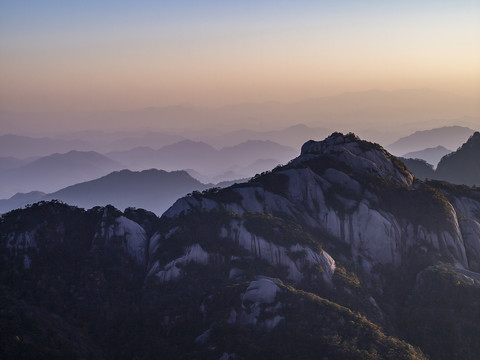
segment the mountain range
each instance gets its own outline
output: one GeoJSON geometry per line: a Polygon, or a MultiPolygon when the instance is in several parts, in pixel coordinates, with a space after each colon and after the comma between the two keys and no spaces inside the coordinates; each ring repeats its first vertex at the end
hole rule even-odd
{"type": "Polygon", "coordinates": [[[74,150],[84,151],[89,149],[89,145],[87,142],[80,140],[69,140],[46,138],[39,138],[10,134],[0,135],[0,157],[13,157],[17,158],[38,157],[50,155],[56,153],[62,153],[74,150]]]}
{"type": "MultiPolygon", "coordinates": [[[[107,156],[133,170],[141,170],[147,168],[157,168],[167,170],[192,169],[211,178],[228,171],[236,171],[240,177],[249,177],[256,174],[251,171],[258,171],[259,165],[252,165],[260,159],[273,159],[278,163],[286,162],[298,153],[295,149],[278,144],[271,141],[255,140],[250,140],[234,146],[226,147],[218,150],[203,142],[186,140],[163,147],[157,150],[146,147],[141,147],[126,151],[108,153],[107,156]]],[[[268,170],[268,166],[262,170],[268,170]]]]}
{"type": "Polygon", "coordinates": [[[0,176],[0,195],[7,196],[20,192],[38,191],[49,192],[55,191],[72,184],[97,178],[116,170],[123,169],[122,165],[103,155],[92,151],[86,152],[74,151],[70,151],[63,154],[57,153],[34,160],[22,166],[12,168],[2,172],[0,176]]]}
{"type": "Polygon", "coordinates": [[[472,129],[459,126],[448,126],[444,127],[428,130],[418,131],[408,136],[401,138],[385,148],[395,155],[400,155],[415,151],[420,151],[429,148],[433,148],[438,146],[442,146],[446,148],[455,150],[465,142],[474,132],[472,129]]]}
{"type": "MultiPolygon", "coordinates": [[[[50,138],[39,138],[9,134],[0,136],[0,158],[16,158],[20,160],[31,157],[40,157],[50,155],[54,153],[63,153],[71,150],[86,151],[95,151],[103,154],[114,152],[127,151],[139,147],[156,149],[188,139],[184,136],[174,133],[150,131],[108,132],[90,130],[60,134],[50,138]]],[[[312,137],[319,138],[325,137],[330,131],[323,128],[313,128],[302,124],[298,124],[280,130],[268,131],[240,130],[225,132],[212,131],[192,132],[188,133],[190,140],[207,143],[217,149],[234,146],[252,140],[271,141],[282,145],[299,149],[301,145],[312,137]]]]}
{"type": "Polygon", "coordinates": [[[418,151],[410,152],[403,155],[402,154],[402,158],[417,159],[422,159],[436,167],[441,158],[446,155],[452,152],[452,151],[440,145],[433,148],[428,148],[418,151]]]}
{"type": "Polygon", "coordinates": [[[404,164],[377,144],[364,141],[352,134],[334,133],[323,141],[309,141],[302,146],[301,154],[286,165],[256,176],[246,183],[191,194],[178,200],[159,218],[145,210],[127,209],[123,213],[110,206],[84,210],[56,202],[43,202],[2,215],[0,232],[1,320],[5,345],[0,348],[3,358],[38,356],[58,358],[61,354],[79,358],[253,359],[477,359],[480,352],[480,329],[478,301],[480,294],[480,193],[477,189],[436,181],[418,181],[404,164]]]}
{"type": "Polygon", "coordinates": [[[475,132],[457,151],[449,153],[442,157],[438,164],[437,168],[434,170],[433,166],[424,160],[418,159],[410,159],[400,158],[417,178],[423,179],[427,178],[440,180],[450,182],[455,184],[474,185],[480,184],[480,132],[475,132]]]}
{"type": "Polygon", "coordinates": [[[112,173],[100,178],[70,186],[45,196],[44,200],[58,199],[70,204],[86,208],[90,208],[100,205],[104,206],[110,204],[118,208],[136,207],[146,209],[160,215],[177,199],[193,191],[204,190],[212,186],[201,183],[183,171],[166,172],[162,170],[151,169],[138,172],[133,172],[129,170],[124,170],[112,173]]]}
{"type": "Polygon", "coordinates": [[[26,159],[7,157],[0,158],[0,197],[7,198],[18,192],[25,193],[33,191],[53,192],[70,185],[98,178],[114,171],[127,168],[131,170],[162,169],[171,171],[175,170],[190,169],[199,175],[199,179],[207,183],[211,182],[215,183],[247,178],[287,161],[296,154],[297,150],[270,141],[252,140],[218,150],[205,143],[188,140],[183,140],[176,143],[162,147],[157,150],[147,147],[139,147],[126,151],[112,152],[105,155],[91,151],[70,151],[66,153],[56,153],[48,156],[26,159]]]}
{"type": "Polygon", "coordinates": [[[185,139],[184,137],[174,134],[150,131],[140,132],[116,132],[110,133],[98,131],[83,131],[63,134],[52,137],[45,137],[41,138],[9,134],[0,135],[0,157],[13,157],[18,158],[39,157],[51,155],[55,153],[64,153],[72,150],[83,151],[93,151],[103,153],[114,151],[128,150],[140,146],[148,146],[157,148],[175,143],[185,139]]]}
{"type": "Polygon", "coordinates": [[[72,185],[51,193],[35,191],[27,193],[18,193],[8,199],[0,200],[0,214],[38,201],[55,200],[60,200],[69,204],[85,208],[100,206],[112,205],[120,209],[130,207],[143,208],[155,213],[159,216],[179,198],[193,191],[201,191],[215,186],[222,187],[231,185],[233,182],[220,183],[216,185],[202,183],[192,177],[186,171],[177,171],[167,172],[162,170],[151,169],[138,172],[127,170],[116,171],[97,179],[72,185]]]}
{"type": "Polygon", "coordinates": [[[436,177],[443,180],[457,184],[476,185],[480,185],[480,132],[475,132],[468,140],[465,144],[464,144],[455,152],[448,154],[441,159],[436,170],[436,177]]]}
{"type": "Polygon", "coordinates": [[[304,124],[297,124],[280,130],[266,131],[238,130],[214,136],[210,135],[205,135],[200,137],[201,140],[215,147],[219,148],[231,146],[233,144],[239,144],[248,140],[255,140],[272,141],[282,145],[300,149],[302,144],[312,138],[323,138],[328,135],[331,131],[322,127],[311,127],[304,124]]]}

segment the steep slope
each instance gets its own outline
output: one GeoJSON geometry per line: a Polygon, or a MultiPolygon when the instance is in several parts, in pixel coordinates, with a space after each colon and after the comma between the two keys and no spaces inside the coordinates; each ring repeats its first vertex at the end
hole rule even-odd
{"type": "Polygon", "coordinates": [[[353,136],[334,134],[323,142],[307,142],[302,148],[301,156],[273,172],[253,179],[248,185],[241,185],[199,198],[194,196],[180,200],[166,212],[165,216],[173,218],[181,214],[204,209],[225,209],[241,216],[246,212],[260,212],[282,217],[309,227],[320,229],[351,246],[355,257],[367,271],[377,264],[390,263],[399,266],[410,248],[421,240],[439,254],[444,246],[451,247],[450,260],[462,266],[466,265],[465,251],[454,213],[445,198],[435,190],[420,182],[415,183],[412,175],[400,162],[376,145],[358,140],[353,136]],[[409,208],[418,198],[430,201],[414,209],[409,208]],[[438,226],[435,220],[429,218],[445,220],[438,226]],[[425,215],[425,210],[433,211],[432,216],[425,215]]]}
{"type": "Polygon", "coordinates": [[[456,151],[443,157],[439,163],[436,172],[436,178],[457,184],[476,185],[480,185],[480,132],[475,132],[468,140],[465,144],[464,144],[456,151]]]}
{"type": "Polygon", "coordinates": [[[132,302],[135,297],[135,290],[141,287],[148,246],[147,239],[152,234],[147,231],[159,220],[152,214],[142,211],[121,213],[111,207],[93,209],[88,212],[62,204],[54,202],[36,204],[25,210],[14,211],[1,218],[0,272],[2,309],[0,313],[0,343],[7,345],[0,347],[0,356],[4,359],[31,358],[31,356],[60,359],[68,358],[103,358],[102,354],[113,339],[118,339],[118,323],[130,316],[132,302]],[[140,224],[129,218],[137,219],[140,224]]]}
{"type": "Polygon", "coordinates": [[[422,159],[414,158],[399,158],[414,175],[417,178],[422,180],[435,178],[435,170],[431,164],[422,159]]]}
{"type": "MultiPolygon", "coordinates": [[[[400,309],[411,309],[426,301],[421,295],[408,303],[409,295],[418,293],[417,275],[424,269],[440,262],[454,264],[449,270],[452,277],[460,276],[462,269],[479,270],[480,220],[479,216],[480,196],[478,191],[460,188],[437,182],[424,183],[415,179],[401,163],[377,145],[362,141],[351,135],[334,134],[322,142],[309,142],[303,146],[301,156],[285,166],[251,180],[249,184],[181,199],[164,214],[163,220],[167,224],[159,236],[157,253],[152,253],[152,260],[158,257],[149,274],[161,282],[183,279],[193,275],[188,269],[177,265],[178,253],[169,255],[167,249],[172,244],[182,243],[184,247],[199,246],[209,254],[212,239],[236,245],[273,266],[285,269],[274,271],[275,276],[294,283],[297,287],[308,289],[358,311],[408,336],[413,335],[411,318],[400,309]],[[197,226],[194,219],[201,224],[209,223],[208,232],[197,226]],[[327,284],[333,282],[336,291],[329,291],[327,284]]],[[[412,342],[428,351],[434,358],[443,359],[458,358],[455,352],[466,347],[461,338],[454,336],[449,338],[450,349],[434,347],[439,333],[426,332],[420,340],[414,336],[408,337],[412,342]]],[[[252,265],[242,265],[231,263],[231,273],[247,277],[252,265]]],[[[470,326],[468,315],[457,309],[452,309],[452,319],[470,326]]],[[[431,313],[440,315],[444,306],[430,308],[431,313]]],[[[467,352],[467,358],[475,359],[474,352],[467,352]]],[[[470,288],[460,290],[466,297],[470,288]]],[[[472,334],[472,328],[459,327],[472,334]]],[[[476,335],[468,341],[480,341],[476,335]]],[[[447,321],[438,323],[448,328],[447,321]]],[[[480,330],[478,324],[473,326],[476,331],[480,330]]],[[[222,251],[215,247],[215,254],[222,251]]]]}
{"type": "MultiPolygon", "coordinates": [[[[87,211],[54,202],[36,204],[29,208],[3,215],[0,236],[0,280],[9,295],[4,303],[8,304],[0,313],[0,326],[8,331],[1,334],[0,342],[10,345],[0,348],[1,358],[10,359],[17,358],[18,354],[42,354],[59,359],[59,351],[74,357],[122,359],[159,357],[173,359],[195,358],[285,359],[296,358],[313,359],[321,355],[333,359],[426,359],[419,350],[387,334],[379,327],[357,313],[311,293],[298,290],[280,280],[255,275],[259,273],[273,274],[280,269],[271,268],[263,260],[253,258],[227,244],[238,256],[222,260],[220,255],[209,255],[199,245],[188,248],[184,256],[174,263],[193,274],[174,283],[157,284],[145,277],[148,261],[162,224],[152,213],[130,209],[123,214],[111,207],[97,208],[87,211]],[[250,275],[237,270],[224,275],[223,270],[230,261],[251,266],[250,275]],[[46,343],[44,333],[53,333],[46,343]],[[31,324],[29,329],[21,328],[25,324],[31,324]]],[[[217,244],[217,251],[228,249],[217,244]]]]}
{"type": "Polygon", "coordinates": [[[480,324],[474,320],[478,313],[477,289],[480,267],[480,194],[478,190],[435,181],[423,182],[415,179],[402,163],[378,145],[361,140],[352,134],[334,133],[323,141],[305,143],[299,156],[286,165],[225,189],[213,189],[193,193],[177,201],[160,219],[144,211],[129,209],[123,214],[110,207],[85,211],[58,204],[39,204],[3,215],[1,222],[0,249],[4,268],[2,282],[16,296],[34,306],[44,306],[83,330],[109,358],[235,358],[424,359],[423,351],[434,359],[477,359],[480,340],[480,324]],[[67,262],[75,265],[65,274],[61,273],[67,262]],[[454,322],[455,334],[448,331],[454,322]],[[34,294],[42,294],[40,303],[34,294]]]}

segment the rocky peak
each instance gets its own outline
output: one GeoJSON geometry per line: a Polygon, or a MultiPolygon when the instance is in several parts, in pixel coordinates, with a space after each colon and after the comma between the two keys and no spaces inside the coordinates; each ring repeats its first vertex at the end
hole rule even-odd
{"type": "Polygon", "coordinates": [[[333,157],[338,164],[347,164],[351,168],[352,172],[362,176],[367,172],[371,175],[394,182],[406,185],[411,185],[413,181],[413,176],[402,163],[377,144],[362,140],[352,133],[344,134],[336,132],[322,141],[315,141],[311,140],[302,145],[301,154],[296,163],[302,163],[306,160],[311,162],[312,158],[333,157]]]}
{"type": "Polygon", "coordinates": [[[333,133],[323,141],[318,141],[310,140],[305,143],[302,147],[301,151],[301,155],[312,153],[318,154],[319,153],[328,153],[337,148],[340,147],[344,148],[346,144],[351,144],[361,140],[352,133],[345,135],[339,132],[333,133]]]}

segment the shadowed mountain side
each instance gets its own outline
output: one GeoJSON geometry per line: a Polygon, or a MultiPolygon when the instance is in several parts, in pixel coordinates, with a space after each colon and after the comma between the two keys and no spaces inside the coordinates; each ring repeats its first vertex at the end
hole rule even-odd
{"type": "Polygon", "coordinates": [[[385,148],[395,155],[400,155],[415,151],[419,151],[428,148],[432,148],[441,145],[448,149],[456,149],[464,143],[474,132],[472,129],[459,126],[451,126],[447,127],[443,127],[429,130],[419,131],[400,139],[385,148]]]}
{"type": "Polygon", "coordinates": [[[415,176],[421,179],[430,178],[445,181],[455,184],[472,186],[480,184],[480,133],[476,132],[456,151],[450,153],[442,157],[435,171],[432,165],[421,159],[410,159],[400,158],[404,163],[415,176]]]}
{"type": "Polygon", "coordinates": [[[442,157],[452,152],[452,151],[442,146],[438,146],[433,148],[426,148],[426,149],[414,152],[410,152],[402,156],[403,158],[416,159],[423,159],[428,163],[434,165],[432,166],[436,166],[442,157]]]}
{"type": "Polygon", "coordinates": [[[66,186],[80,182],[94,179],[107,174],[113,171],[122,169],[123,166],[107,157],[93,151],[87,152],[72,151],[62,154],[58,153],[37,159],[23,166],[3,172],[0,176],[0,196],[7,197],[18,192],[26,192],[34,190],[46,192],[50,192],[58,190],[66,186]]]}
{"type": "Polygon", "coordinates": [[[416,177],[422,180],[435,178],[435,171],[433,168],[433,166],[422,159],[410,158],[399,158],[414,175],[416,177]]]}
{"type": "Polygon", "coordinates": [[[438,164],[436,171],[436,178],[457,184],[475,185],[480,186],[480,132],[475,132],[458,150],[443,157],[438,164]]]}

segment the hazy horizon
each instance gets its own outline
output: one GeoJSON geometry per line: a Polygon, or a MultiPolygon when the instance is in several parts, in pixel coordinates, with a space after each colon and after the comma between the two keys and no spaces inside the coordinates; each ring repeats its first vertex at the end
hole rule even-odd
{"type": "Polygon", "coordinates": [[[234,104],[274,101],[288,103],[374,89],[385,91],[426,88],[449,92],[477,99],[480,95],[480,3],[469,0],[450,2],[443,1],[363,2],[302,1],[293,3],[284,1],[206,2],[183,1],[61,2],[50,0],[42,2],[5,0],[0,5],[0,109],[18,112],[123,111],[180,104],[194,104],[201,107],[219,107],[234,104]]]}
{"type": "Polygon", "coordinates": [[[72,137],[72,133],[89,131],[124,132],[125,136],[144,131],[174,133],[184,138],[202,140],[235,131],[278,131],[298,124],[335,131],[354,132],[363,138],[386,145],[411,132],[458,124],[479,130],[480,123],[480,3],[471,0],[449,1],[423,1],[381,2],[377,0],[336,2],[303,0],[295,3],[268,0],[236,2],[230,1],[101,1],[63,2],[52,0],[42,2],[5,0],[0,4],[0,133],[39,137],[72,137]]]}
{"type": "Polygon", "coordinates": [[[353,131],[366,138],[386,145],[390,141],[414,131],[431,129],[436,127],[457,125],[480,129],[480,101],[446,92],[430,89],[403,89],[391,91],[372,90],[360,92],[348,92],[332,96],[321,97],[294,102],[262,102],[240,103],[215,107],[206,107],[189,104],[184,104],[165,106],[152,106],[135,110],[75,111],[15,112],[0,110],[0,134],[16,134],[36,137],[69,136],[73,133],[83,132],[83,138],[90,131],[131,134],[148,131],[180,134],[185,137],[193,139],[241,130],[260,131],[276,131],[300,124],[315,128],[327,128],[331,130],[348,132],[353,131]]]}

